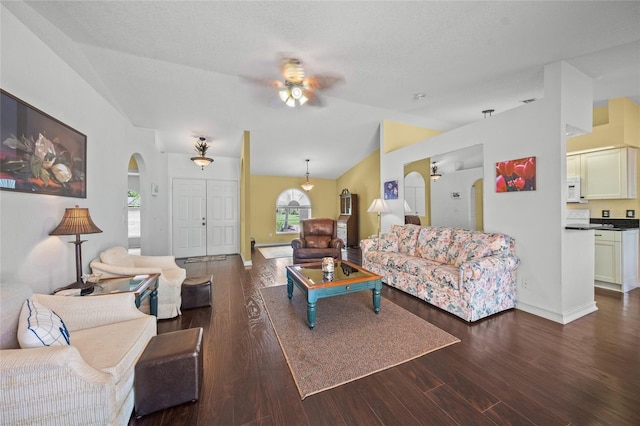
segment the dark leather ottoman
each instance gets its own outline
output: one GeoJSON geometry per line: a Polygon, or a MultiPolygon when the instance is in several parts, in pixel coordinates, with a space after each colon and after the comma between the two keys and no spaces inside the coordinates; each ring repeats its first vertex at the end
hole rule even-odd
{"type": "Polygon", "coordinates": [[[207,306],[211,306],[212,302],[212,275],[207,276],[191,277],[187,277],[182,284],[181,289],[181,296],[182,300],[181,307],[183,309],[189,309],[207,306]]]}
{"type": "Polygon", "coordinates": [[[134,385],[135,411],[138,418],[147,414],[187,402],[198,400],[202,384],[203,368],[202,344],[203,328],[199,327],[161,334],[152,338],[135,366],[134,385]]]}

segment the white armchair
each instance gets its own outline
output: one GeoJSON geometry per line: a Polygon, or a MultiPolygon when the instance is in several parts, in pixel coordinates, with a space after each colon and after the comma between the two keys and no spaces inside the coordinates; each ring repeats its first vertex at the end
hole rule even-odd
{"type": "Polygon", "coordinates": [[[156,319],[137,310],[133,292],[92,297],[81,297],[34,294],[28,286],[14,284],[0,284],[1,338],[0,345],[0,424],[126,425],[134,408],[133,377],[136,363],[149,341],[156,333],[156,319]],[[53,311],[62,318],[69,331],[70,345],[44,346],[25,349],[20,348],[17,337],[20,315],[24,301],[28,298],[53,311]]]}
{"type": "Polygon", "coordinates": [[[132,276],[146,274],[159,273],[158,286],[158,319],[173,318],[181,314],[180,308],[181,304],[181,286],[186,276],[186,270],[176,265],[174,256],[148,256],[130,255],[124,247],[117,246],[100,253],[100,257],[93,260],[90,264],[93,273],[102,273],[103,277],[126,276],[132,276]]]}

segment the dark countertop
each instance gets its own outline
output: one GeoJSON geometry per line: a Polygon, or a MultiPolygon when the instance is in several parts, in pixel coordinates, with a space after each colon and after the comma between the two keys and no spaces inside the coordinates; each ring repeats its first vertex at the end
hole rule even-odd
{"type": "Polygon", "coordinates": [[[638,229],[640,224],[640,219],[623,219],[601,218],[591,218],[589,224],[567,224],[564,229],[579,230],[596,230],[619,231],[638,229]]]}

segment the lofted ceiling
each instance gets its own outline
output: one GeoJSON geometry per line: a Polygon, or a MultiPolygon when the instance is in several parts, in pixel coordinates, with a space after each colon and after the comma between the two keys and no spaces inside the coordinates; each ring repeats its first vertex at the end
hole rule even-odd
{"type": "Polygon", "coordinates": [[[211,144],[208,156],[239,157],[242,131],[251,131],[252,174],[303,176],[308,158],[311,177],[336,178],[378,148],[378,126],[383,119],[412,123],[446,131],[483,118],[482,110],[495,109],[494,115],[522,105],[523,100],[543,97],[543,66],[563,59],[594,79],[594,101],[598,106],[610,98],[628,96],[640,104],[640,2],[543,2],[353,1],[349,2],[203,1],[1,1],[12,12],[136,126],[155,129],[164,151],[192,156],[195,140],[204,135],[211,144]],[[275,89],[250,84],[247,78],[279,79],[279,61],[284,54],[301,58],[307,74],[339,74],[345,82],[320,93],[324,107],[289,108],[275,101],[275,89]],[[424,99],[415,100],[415,93],[425,93],[424,99]]]}

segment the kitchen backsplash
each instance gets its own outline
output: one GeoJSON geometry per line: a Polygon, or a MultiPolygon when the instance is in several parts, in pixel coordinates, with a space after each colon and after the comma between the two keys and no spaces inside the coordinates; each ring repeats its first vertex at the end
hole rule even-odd
{"type": "Polygon", "coordinates": [[[606,218],[591,218],[589,223],[595,224],[612,225],[618,228],[640,228],[640,219],[628,219],[606,218]]]}

